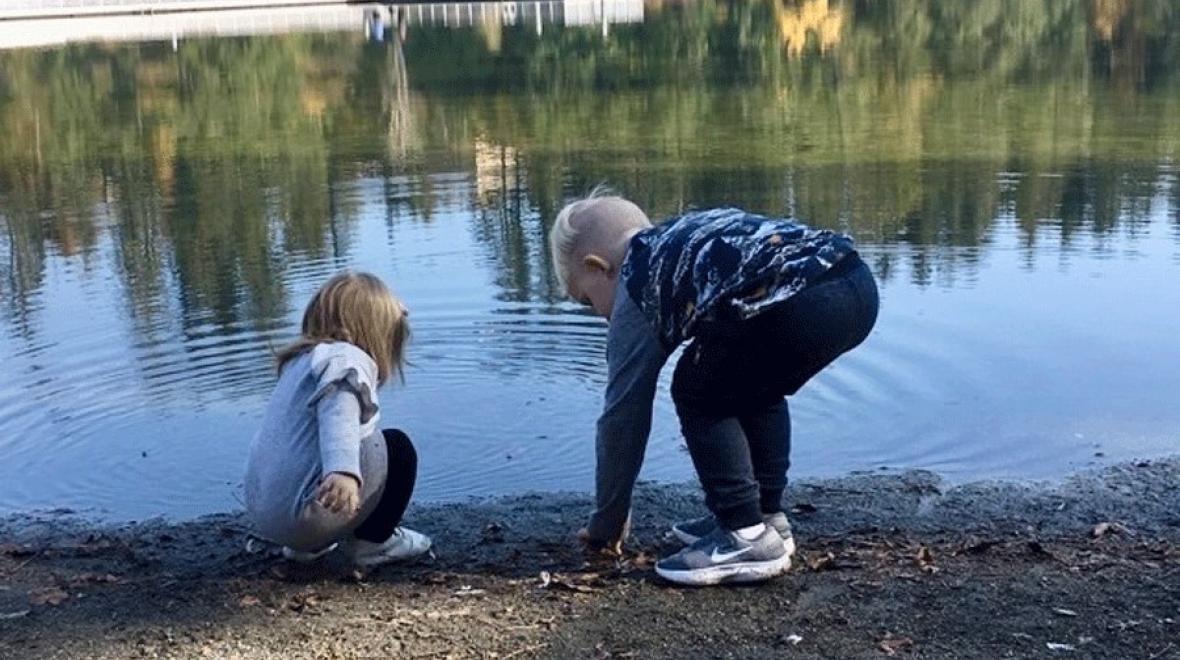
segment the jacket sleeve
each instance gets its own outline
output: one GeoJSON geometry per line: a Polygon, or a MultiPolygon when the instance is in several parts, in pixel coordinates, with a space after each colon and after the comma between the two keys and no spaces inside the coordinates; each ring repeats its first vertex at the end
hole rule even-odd
{"type": "Polygon", "coordinates": [[[359,395],[351,388],[344,385],[319,398],[316,407],[319,445],[323,475],[338,472],[353,475],[360,483],[362,479],[360,461],[362,433],[361,427],[362,405],[359,395]]]}
{"type": "Polygon", "coordinates": [[[596,506],[587,529],[592,540],[604,543],[619,539],[625,531],[630,514],[632,491],[640,471],[651,426],[652,409],[659,373],[668,356],[657,335],[639,309],[621,288],[616,295],[624,297],[613,309],[607,345],[608,380],[603,411],[597,423],[596,457],[596,506]]]}

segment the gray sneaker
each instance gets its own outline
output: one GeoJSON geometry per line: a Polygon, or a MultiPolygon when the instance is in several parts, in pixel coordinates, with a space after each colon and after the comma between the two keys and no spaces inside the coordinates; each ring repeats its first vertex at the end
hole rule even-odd
{"type": "Polygon", "coordinates": [[[716,526],[711,533],[673,555],[656,562],[656,571],[659,576],[674,583],[693,586],[703,586],[737,582],[757,582],[767,580],[783,573],[790,567],[790,558],[778,533],[769,527],[754,541],[746,541],[737,534],[716,526]]]}
{"type": "MultiPolygon", "coordinates": [[[[691,545],[709,534],[719,526],[715,518],[711,515],[689,521],[681,522],[673,525],[672,532],[680,541],[687,545],[691,545]]],[[[782,539],[784,547],[788,555],[794,555],[796,547],[789,520],[783,511],[770,514],[763,514],[763,522],[777,532],[782,539]]]]}

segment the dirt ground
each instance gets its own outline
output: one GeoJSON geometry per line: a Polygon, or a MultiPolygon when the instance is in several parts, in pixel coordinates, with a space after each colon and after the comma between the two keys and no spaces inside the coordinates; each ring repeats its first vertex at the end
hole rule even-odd
{"type": "Polygon", "coordinates": [[[935,474],[920,472],[867,474],[791,486],[790,503],[800,549],[791,572],[763,586],[695,589],[669,587],[653,574],[652,561],[677,546],[665,535],[668,523],[703,511],[696,487],[643,485],[637,497],[635,530],[624,558],[584,557],[570,538],[590,507],[586,494],[543,494],[413,509],[408,524],[435,536],[436,558],[359,574],[337,556],[313,566],[290,565],[267,550],[247,551],[248,528],[240,515],[218,515],[182,523],[158,521],[111,527],[54,513],[0,519],[0,658],[426,658],[780,658],[981,658],[1020,657],[1180,659],[1180,458],[1119,466],[1052,485],[996,483],[946,487],[935,474]]]}

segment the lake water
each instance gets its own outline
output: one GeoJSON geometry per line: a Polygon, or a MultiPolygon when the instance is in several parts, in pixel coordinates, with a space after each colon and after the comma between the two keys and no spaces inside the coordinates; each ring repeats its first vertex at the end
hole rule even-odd
{"type": "MultiPolygon", "coordinates": [[[[237,508],[245,452],[274,379],[269,351],[293,336],[308,296],[331,274],[346,267],[375,271],[408,302],[415,332],[406,384],[382,392],[385,423],[407,429],[421,450],[420,500],[443,500],[524,490],[592,489],[594,424],[604,382],[604,323],[558,295],[545,250],[545,232],[562,203],[605,181],[659,218],[686,208],[731,204],[851,232],[880,279],[883,303],[878,329],[865,345],[826,371],[794,398],[794,476],[838,475],[857,470],[928,468],[958,481],[980,478],[1056,478],[1091,466],[1176,452],[1180,440],[1180,8],[1172,2],[1010,1],[571,2],[429,6],[376,25],[359,10],[346,24],[268,35],[77,43],[0,52],[0,512],[62,507],[114,519],[192,515],[237,508]]],[[[668,398],[666,373],[643,477],[657,481],[692,478],[668,398]]]]}

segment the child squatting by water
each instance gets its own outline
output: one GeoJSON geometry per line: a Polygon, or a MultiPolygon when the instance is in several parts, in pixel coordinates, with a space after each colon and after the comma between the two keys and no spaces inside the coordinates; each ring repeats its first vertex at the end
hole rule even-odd
{"type": "Polygon", "coordinates": [[[688,342],[675,368],[671,391],[680,424],[711,515],[673,525],[672,531],[686,547],[656,564],[657,574],[672,582],[693,585],[762,581],[786,571],[796,546],[782,504],[789,464],[790,428],[787,400],[824,367],[865,340],[876,322],[879,300],[874,278],[846,235],[729,208],[690,212],[654,226],[640,208],[623,198],[596,193],[562,208],[549,235],[555,273],[568,294],[608,320],[606,401],[597,425],[596,509],[578,537],[590,548],[619,550],[629,528],[632,491],[644,458],[658,376],[673,350],[688,342]]]}
{"type": "Polygon", "coordinates": [[[314,296],[303,315],[301,337],[278,353],[278,380],[249,453],[245,482],[246,510],[259,536],[283,546],[283,556],[296,561],[313,561],[342,546],[356,565],[367,567],[420,555],[428,551],[432,542],[426,535],[398,526],[410,500],[417,474],[417,454],[406,433],[393,429],[379,430],[380,414],[377,390],[393,376],[402,376],[405,345],[410,334],[406,308],[376,276],[363,273],[344,273],[331,278],[314,296]]]}

